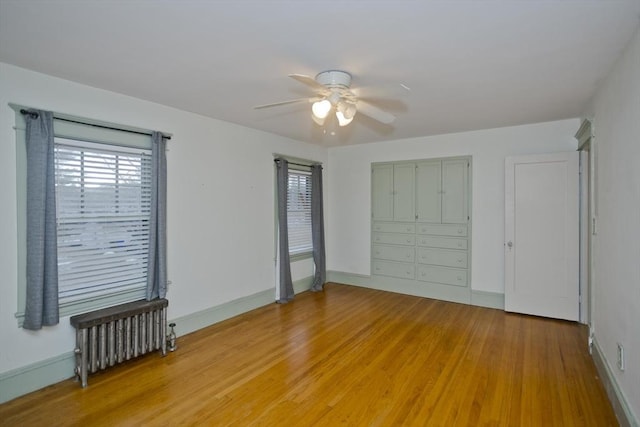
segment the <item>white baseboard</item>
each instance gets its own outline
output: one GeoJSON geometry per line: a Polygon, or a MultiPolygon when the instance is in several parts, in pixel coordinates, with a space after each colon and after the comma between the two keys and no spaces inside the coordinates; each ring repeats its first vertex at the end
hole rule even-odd
{"type": "Polygon", "coordinates": [[[592,357],[597,370],[619,422],[620,426],[625,427],[636,427],[640,426],[639,420],[633,413],[625,397],[616,380],[611,367],[598,343],[597,338],[594,336],[592,348],[592,357]]]}
{"type": "Polygon", "coordinates": [[[454,286],[449,286],[403,279],[396,279],[377,276],[371,276],[335,271],[327,271],[327,278],[328,281],[394,292],[423,297],[468,304],[473,305],[504,310],[504,294],[484,291],[471,290],[454,286]]]}
{"type": "Polygon", "coordinates": [[[47,386],[70,378],[74,376],[75,360],[75,355],[72,351],[57,356],[0,374],[0,404],[47,386]]]}
{"type": "MultiPolygon", "coordinates": [[[[73,377],[75,366],[75,354],[71,351],[54,357],[0,374],[0,404],[47,386],[73,377]]],[[[176,323],[176,332],[178,336],[184,335],[246,312],[275,302],[275,289],[269,289],[247,296],[204,310],[174,319],[168,321],[176,323]]],[[[313,278],[307,277],[294,282],[294,290],[296,294],[310,289],[313,278]]]]}
{"type": "MultiPolygon", "coordinates": [[[[275,289],[268,289],[257,293],[236,299],[226,303],[170,320],[176,324],[175,330],[178,337],[198,330],[238,315],[275,302],[275,289]]],[[[309,290],[313,279],[312,276],[294,281],[293,285],[295,294],[309,290]]]]}
{"type": "Polygon", "coordinates": [[[505,305],[503,293],[498,293],[485,291],[471,290],[471,304],[477,306],[497,309],[504,310],[505,305]]]}

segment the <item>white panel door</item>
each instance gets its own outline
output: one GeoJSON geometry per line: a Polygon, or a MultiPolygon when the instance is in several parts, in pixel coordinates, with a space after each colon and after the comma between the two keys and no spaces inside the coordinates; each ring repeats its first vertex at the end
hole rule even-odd
{"type": "Polygon", "coordinates": [[[515,312],[576,321],[579,316],[579,152],[569,152],[529,156],[509,157],[505,161],[505,310],[515,312]]]}

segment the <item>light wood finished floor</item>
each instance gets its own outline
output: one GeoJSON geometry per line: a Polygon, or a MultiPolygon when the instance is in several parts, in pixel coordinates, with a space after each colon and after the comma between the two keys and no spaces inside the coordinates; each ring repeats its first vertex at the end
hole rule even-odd
{"type": "Polygon", "coordinates": [[[82,390],[76,381],[68,380],[0,405],[0,426],[163,426],[186,425],[223,426],[409,426],[414,425],[453,426],[586,426],[618,425],[586,347],[584,326],[573,323],[505,313],[500,311],[330,283],[324,293],[303,293],[287,305],[270,305],[177,339],[179,350],[163,358],[154,354],[89,377],[89,387],[82,390]]]}

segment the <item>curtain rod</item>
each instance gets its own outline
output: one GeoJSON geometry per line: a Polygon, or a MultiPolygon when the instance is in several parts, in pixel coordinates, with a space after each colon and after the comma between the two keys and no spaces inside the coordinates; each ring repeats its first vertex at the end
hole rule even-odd
{"type": "Polygon", "coordinates": [[[316,162],[309,164],[296,163],[296,162],[289,161],[284,158],[276,158],[275,157],[274,162],[280,161],[278,160],[283,160],[287,161],[288,164],[294,165],[302,167],[307,167],[309,168],[315,165],[319,165],[322,166],[322,164],[320,163],[316,163],[316,162]]]}
{"type": "MultiPolygon", "coordinates": [[[[118,128],[102,125],[83,122],[64,118],[54,117],[54,120],[62,121],[84,125],[96,127],[106,129],[143,135],[152,135],[148,132],[143,132],[118,128]]],[[[24,109],[20,109],[21,114],[30,116],[32,119],[38,118],[38,113],[24,109]]],[[[171,140],[170,136],[161,135],[164,139],[171,140]]]]}

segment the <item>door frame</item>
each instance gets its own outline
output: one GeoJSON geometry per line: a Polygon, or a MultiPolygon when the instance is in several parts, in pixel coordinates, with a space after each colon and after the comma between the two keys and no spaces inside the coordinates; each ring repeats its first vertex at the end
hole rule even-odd
{"type": "Polygon", "coordinates": [[[578,142],[578,149],[581,153],[581,188],[580,263],[581,267],[580,278],[580,285],[582,301],[580,313],[580,322],[589,325],[590,345],[593,334],[594,292],[595,288],[594,277],[595,266],[593,254],[594,238],[597,232],[596,225],[597,212],[596,193],[596,145],[594,137],[593,124],[591,119],[584,119],[575,135],[578,142]]]}

